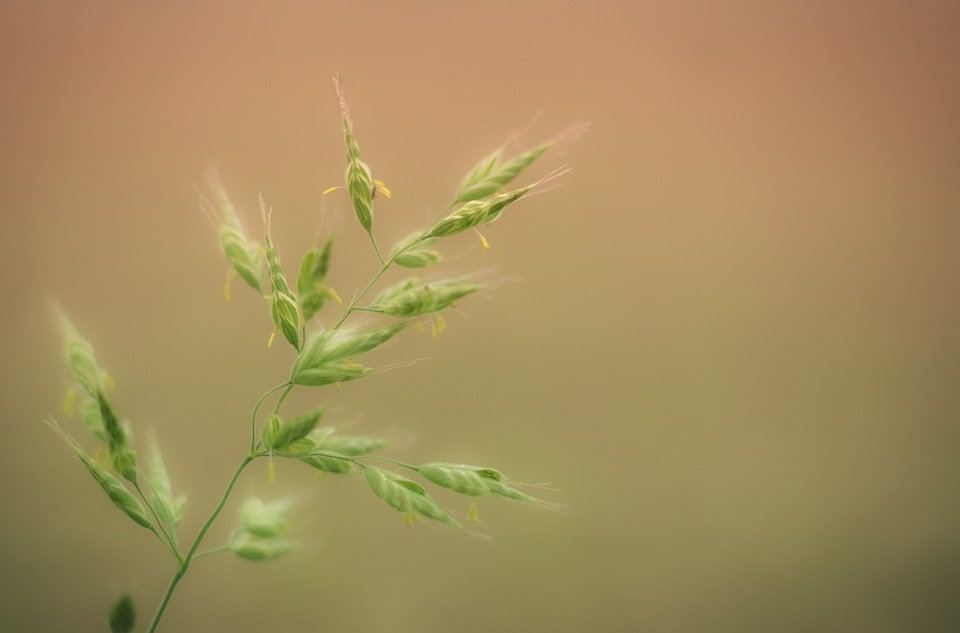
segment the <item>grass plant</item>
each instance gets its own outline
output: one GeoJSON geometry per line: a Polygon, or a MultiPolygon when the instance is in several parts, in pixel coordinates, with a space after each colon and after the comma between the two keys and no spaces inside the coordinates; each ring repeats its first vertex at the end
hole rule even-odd
{"type": "MultiPolygon", "coordinates": [[[[530,495],[494,468],[437,462],[410,465],[378,454],[388,444],[383,438],[348,435],[325,423],[323,409],[283,412],[284,401],[293,388],[316,388],[364,378],[379,369],[365,363],[364,355],[411,328],[429,326],[436,335],[445,328],[444,312],[488,286],[468,277],[410,277],[369,297],[383,275],[393,267],[425,270],[443,261],[438,245],[447,239],[493,222],[521,198],[562,174],[562,168],[528,186],[504,190],[546,153],[581,130],[576,128],[506,160],[502,146],[471,169],[456,189],[451,203],[430,225],[416,230],[384,252],[375,240],[375,202],[391,194],[362,159],[354,127],[339,80],[334,79],[347,157],[345,186],[326,190],[345,189],[361,229],[366,233],[379,266],[367,284],[345,306],[328,280],[334,237],[328,234],[302,257],[296,280],[289,281],[271,234],[271,212],[261,197],[262,244],[245,231],[239,214],[216,173],[210,174],[208,211],[218,226],[221,247],[230,269],[224,297],[230,298],[231,278],[238,277],[255,292],[267,293],[274,332],[293,349],[290,373],[256,400],[249,423],[249,451],[242,455],[220,499],[193,538],[181,542],[178,530],[188,506],[186,496],[176,494],[158,446],[149,447],[145,466],[134,444],[134,428],[120,419],[110,395],[114,385],[92,347],[62,310],[55,311],[71,381],[64,412],[78,418],[100,448],[91,454],[53,418],[48,420],[116,508],[160,543],[175,561],[171,580],[145,630],[156,632],[178,585],[198,558],[228,553],[252,561],[268,561],[288,554],[297,548],[288,535],[290,501],[249,498],[242,505],[239,522],[224,543],[201,551],[206,535],[218,519],[244,470],[255,460],[266,460],[272,482],[274,459],[294,460],[324,473],[362,476],[374,496],[400,513],[408,525],[421,519],[464,530],[477,520],[476,499],[493,495],[540,507],[557,507],[530,495]],[[451,491],[472,500],[464,520],[431,496],[428,485],[451,491]],[[341,313],[324,329],[317,316],[333,307],[341,313]],[[378,315],[374,326],[364,312],[378,315]],[[272,409],[261,413],[272,398],[272,409]]],[[[128,633],[136,627],[136,610],[130,595],[123,594],[108,612],[108,626],[115,633],[128,633]]]]}

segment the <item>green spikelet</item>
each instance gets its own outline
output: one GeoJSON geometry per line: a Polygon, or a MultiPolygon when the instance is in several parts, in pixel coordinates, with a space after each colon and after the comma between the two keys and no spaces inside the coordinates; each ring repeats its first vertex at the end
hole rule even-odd
{"type": "Polygon", "coordinates": [[[301,319],[297,301],[288,284],[282,268],[278,252],[271,239],[270,232],[270,219],[261,196],[260,204],[264,222],[265,231],[264,235],[266,260],[272,294],[271,301],[271,313],[274,324],[293,347],[299,351],[300,347],[300,339],[301,319]]]}
{"type": "Polygon", "coordinates": [[[354,135],[352,123],[339,79],[335,77],[334,81],[341,111],[347,155],[346,186],[359,222],[368,233],[372,232],[373,221],[372,206],[374,191],[374,184],[370,170],[366,163],[362,160],[359,148],[354,135]]]}

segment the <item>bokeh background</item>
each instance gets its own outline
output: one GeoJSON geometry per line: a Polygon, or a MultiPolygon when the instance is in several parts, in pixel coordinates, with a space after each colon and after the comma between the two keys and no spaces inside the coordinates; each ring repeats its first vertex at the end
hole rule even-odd
{"type": "MultiPolygon", "coordinates": [[[[294,464],[280,463],[273,487],[260,463],[243,476],[236,495],[296,496],[299,555],[266,565],[216,557],[196,563],[167,612],[167,631],[554,631],[954,631],[960,629],[960,506],[958,500],[960,313],[960,10],[955,2],[394,2],[6,2],[0,5],[0,185],[3,223],[1,401],[5,451],[1,460],[0,616],[6,631],[100,631],[111,600],[126,589],[139,602],[144,628],[173,570],[159,545],[116,511],[42,420],[52,414],[79,437],[81,426],[58,413],[66,378],[46,302],[54,296],[94,345],[118,385],[114,398],[145,446],[153,437],[163,448],[175,487],[191,497],[182,539],[196,532],[246,448],[248,412],[259,394],[284,378],[292,355],[284,345],[265,348],[271,327],[264,302],[237,283],[230,304],[221,297],[226,267],[194,189],[212,159],[250,226],[256,226],[258,192],[274,207],[274,234],[290,272],[318,232],[338,235],[331,282],[347,298],[376,268],[344,195],[321,200],[321,191],[341,180],[345,161],[331,74],[341,73],[365,157],[395,196],[376,203],[377,236],[385,246],[429,221],[473,163],[540,114],[520,143],[526,148],[576,122],[592,122],[589,134],[532,169],[531,179],[567,163],[574,168],[555,190],[516,204],[487,233],[489,253],[468,235],[445,243],[445,275],[479,271],[504,283],[488,295],[463,301],[440,339],[409,332],[371,358],[379,364],[430,359],[335,389],[293,392],[288,411],[324,403],[329,421],[358,433],[385,433],[398,441],[391,455],[410,461],[441,459],[495,465],[519,481],[551,482],[545,497],[571,506],[566,517],[489,499],[480,515],[495,543],[421,523],[410,530],[356,478],[319,478],[294,464]]],[[[232,501],[207,543],[222,543],[239,506],[232,501]]],[[[439,497],[462,513],[459,498],[439,497]]]]}

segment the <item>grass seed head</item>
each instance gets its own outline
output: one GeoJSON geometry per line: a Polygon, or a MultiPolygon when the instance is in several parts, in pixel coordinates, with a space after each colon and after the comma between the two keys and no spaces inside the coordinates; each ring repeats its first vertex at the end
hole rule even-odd
{"type": "Polygon", "coordinates": [[[151,528],[152,524],[140,503],[124,485],[105,468],[81,450],[76,450],[77,456],[108,496],[112,503],[136,523],[146,528],[151,528]]]}
{"type": "Polygon", "coordinates": [[[148,473],[148,480],[152,494],[150,505],[161,521],[168,526],[175,528],[182,522],[186,507],[186,498],[182,496],[174,496],[172,490],[168,473],[158,446],[154,444],[151,448],[150,455],[150,469],[148,473]]]}
{"type": "Polygon", "coordinates": [[[315,386],[359,378],[372,370],[348,360],[371,350],[386,342],[405,328],[410,323],[404,322],[364,332],[358,332],[352,329],[326,330],[308,341],[292,365],[290,380],[295,384],[315,386]]]}
{"type": "Polygon", "coordinates": [[[500,156],[497,152],[475,166],[461,184],[456,195],[456,202],[466,202],[485,198],[495,193],[518,176],[553,145],[553,142],[547,142],[513,158],[504,163],[499,163],[500,156]]]}
{"type": "Polygon", "coordinates": [[[63,341],[67,364],[75,380],[91,397],[96,398],[98,393],[102,386],[102,372],[97,363],[94,348],[85,338],[81,336],[65,313],[54,307],[54,312],[63,341]]]}
{"type": "Polygon", "coordinates": [[[390,259],[400,266],[408,268],[423,268],[434,264],[442,260],[439,252],[429,248],[436,240],[423,238],[420,231],[409,234],[391,248],[390,259]]]}
{"type": "Polygon", "coordinates": [[[362,160],[359,148],[354,135],[353,126],[343,93],[339,78],[335,76],[334,81],[341,112],[347,156],[346,185],[357,217],[362,227],[369,233],[372,229],[373,222],[372,207],[375,185],[369,168],[366,163],[362,160]]]}
{"type": "Polygon", "coordinates": [[[343,474],[353,471],[353,464],[348,460],[338,456],[332,452],[328,454],[310,454],[297,458],[302,462],[320,471],[335,474],[343,474]]]}
{"type": "Polygon", "coordinates": [[[442,311],[461,298],[485,288],[483,284],[471,283],[462,279],[446,280],[429,284],[420,284],[415,278],[403,283],[406,289],[399,292],[393,292],[389,290],[379,296],[369,310],[393,316],[417,316],[435,313],[442,311]]]}
{"type": "Polygon", "coordinates": [[[236,534],[227,545],[227,549],[242,559],[254,561],[273,560],[277,559],[292,552],[295,548],[294,544],[288,540],[273,538],[260,538],[243,531],[236,534]]]}
{"type": "Polygon", "coordinates": [[[304,320],[309,321],[321,310],[327,299],[334,296],[332,290],[325,285],[325,280],[328,270],[333,241],[332,237],[327,239],[322,250],[315,246],[308,250],[301,262],[297,285],[297,292],[301,311],[304,320]]]}
{"type": "Polygon", "coordinates": [[[312,366],[301,367],[292,373],[290,379],[293,384],[305,386],[320,386],[354,380],[365,376],[371,372],[374,368],[344,360],[339,360],[312,366]]]}
{"type": "Polygon", "coordinates": [[[121,427],[117,415],[102,389],[97,392],[100,414],[113,467],[119,474],[129,481],[135,483],[137,479],[137,457],[130,444],[130,431],[121,427]]]}
{"type": "Polygon", "coordinates": [[[323,414],[323,410],[317,409],[299,415],[285,422],[276,414],[272,415],[263,429],[261,440],[266,449],[271,450],[282,448],[304,438],[312,431],[323,414]]]}
{"type": "Polygon", "coordinates": [[[278,329],[295,349],[300,350],[300,334],[301,322],[300,313],[297,301],[288,284],[281,265],[278,252],[271,239],[270,232],[270,218],[261,195],[260,204],[265,230],[264,236],[267,265],[272,294],[271,303],[271,313],[274,323],[278,329]]]}
{"type": "Polygon", "coordinates": [[[365,478],[370,489],[380,499],[407,516],[421,515],[460,528],[461,524],[436,502],[429,497],[425,489],[419,484],[407,478],[392,472],[369,466],[363,468],[365,478]]]}
{"type": "Polygon", "coordinates": [[[136,621],[136,611],[134,603],[129,594],[123,594],[112,606],[108,615],[108,627],[112,633],[131,633],[135,627],[136,621]]]}
{"type": "Polygon", "coordinates": [[[247,237],[234,207],[216,172],[212,170],[208,181],[216,196],[217,221],[221,248],[228,262],[244,281],[251,287],[261,293],[261,280],[263,269],[263,260],[258,244],[247,237]]]}
{"type": "Polygon", "coordinates": [[[241,525],[244,530],[252,535],[264,538],[272,538],[281,536],[286,533],[290,523],[285,516],[293,504],[288,500],[281,500],[268,503],[257,497],[251,497],[244,502],[241,508],[241,525]]]}

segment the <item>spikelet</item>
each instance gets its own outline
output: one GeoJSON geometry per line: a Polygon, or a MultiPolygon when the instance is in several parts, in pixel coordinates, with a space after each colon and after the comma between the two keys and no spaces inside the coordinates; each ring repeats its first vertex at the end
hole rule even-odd
{"type": "Polygon", "coordinates": [[[320,311],[328,299],[337,297],[336,293],[325,284],[332,247],[333,238],[331,237],[326,240],[322,249],[315,246],[308,250],[301,261],[299,275],[297,281],[297,291],[300,308],[304,321],[309,321],[320,311]]]}
{"type": "Polygon", "coordinates": [[[152,524],[140,503],[124,485],[105,468],[81,450],[76,450],[75,454],[106,493],[113,504],[117,507],[136,523],[146,528],[151,528],[152,524]]]}
{"type": "Polygon", "coordinates": [[[407,478],[392,472],[373,467],[368,465],[363,468],[365,478],[370,489],[376,496],[408,517],[412,517],[418,514],[455,527],[461,527],[461,524],[436,502],[429,497],[426,491],[422,486],[407,478]]]}
{"type": "Polygon", "coordinates": [[[347,156],[346,184],[357,218],[364,230],[371,233],[373,224],[372,205],[375,187],[369,167],[362,159],[354,134],[353,126],[338,77],[333,77],[341,112],[347,156]]]}
{"type": "Polygon", "coordinates": [[[215,169],[211,169],[209,175],[209,184],[215,195],[216,201],[216,218],[218,226],[221,248],[228,262],[240,277],[252,288],[261,293],[261,280],[263,269],[263,259],[258,244],[247,237],[241,223],[238,215],[215,169]]]}
{"type": "Polygon", "coordinates": [[[394,316],[417,316],[435,313],[445,309],[461,298],[485,288],[483,284],[471,283],[462,279],[455,279],[426,284],[421,284],[417,279],[409,279],[396,287],[388,289],[378,296],[368,310],[394,316]]]}
{"type": "Polygon", "coordinates": [[[271,300],[271,313],[274,324],[293,347],[299,351],[300,347],[300,335],[301,321],[298,303],[286,280],[280,261],[278,252],[271,239],[270,232],[270,218],[261,195],[260,200],[260,206],[265,228],[264,238],[265,244],[265,252],[272,295],[271,300]]]}

